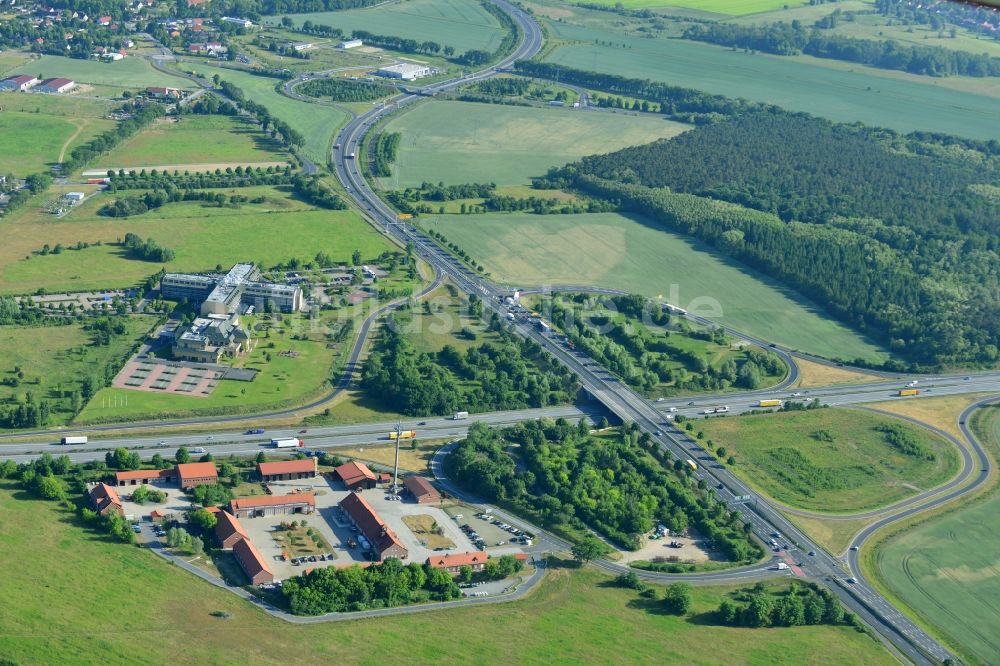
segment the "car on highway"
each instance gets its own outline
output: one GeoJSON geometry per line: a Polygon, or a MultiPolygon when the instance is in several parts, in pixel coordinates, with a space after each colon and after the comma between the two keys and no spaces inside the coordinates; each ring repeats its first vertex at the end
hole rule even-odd
{"type": "Polygon", "coordinates": [[[808,553],[809,556],[815,556],[815,551],[811,550],[808,553]]]}
{"type": "Polygon", "coordinates": [[[852,551],[858,551],[859,549],[859,547],[855,545],[854,545],[850,547],[851,552],[852,551]]]}
{"type": "Polygon", "coordinates": [[[858,582],[856,578],[857,577],[850,577],[849,579],[848,577],[848,582],[852,584],[856,584],[858,582]]]}

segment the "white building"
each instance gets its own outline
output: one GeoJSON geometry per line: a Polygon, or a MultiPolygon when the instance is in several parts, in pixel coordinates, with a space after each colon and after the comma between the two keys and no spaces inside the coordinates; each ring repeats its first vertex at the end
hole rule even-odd
{"type": "Polygon", "coordinates": [[[344,41],[338,44],[337,48],[342,49],[350,49],[359,47],[363,45],[363,41],[360,39],[353,39],[344,41]]]}
{"type": "Polygon", "coordinates": [[[64,197],[67,202],[73,205],[80,203],[85,199],[85,194],[82,192],[67,192],[64,197]]]}
{"type": "Polygon", "coordinates": [[[413,80],[431,75],[431,68],[427,66],[408,63],[401,63],[403,64],[392,65],[381,68],[377,70],[376,74],[381,77],[407,80],[413,80]]]}
{"type": "Polygon", "coordinates": [[[298,43],[292,44],[292,49],[297,52],[301,52],[307,50],[312,49],[314,45],[311,43],[302,42],[304,43],[298,43]]]}
{"type": "Polygon", "coordinates": [[[231,17],[223,17],[221,20],[225,22],[237,24],[246,29],[252,28],[254,24],[250,20],[241,18],[231,17]]]}
{"type": "Polygon", "coordinates": [[[34,76],[28,75],[22,75],[18,76],[12,76],[0,81],[0,90],[10,90],[23,92],[38,84],[40,80],[34,76]]]}

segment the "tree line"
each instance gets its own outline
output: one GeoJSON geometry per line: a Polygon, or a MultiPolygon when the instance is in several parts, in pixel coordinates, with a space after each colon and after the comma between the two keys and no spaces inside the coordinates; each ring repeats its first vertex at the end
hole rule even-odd
{"type": "Polygon", "coordinates": [[[661,523],[677,534],[692,528],[733,562],[753,561],[763,553],[752,540],[738,513],[728,511],[724,504],[715,500],[713,491],[691,482],[686,471],[668,471],[648,452],[656,446],[648,433],[639,433],[637,428],[624,428],[617,438],[591,436],[585,419],[575,425],[563,419],[528,421],[506,429],[493,429],[482,423],[472,424],[466,437],[448,457],[445,464],[449,477],[487,500],[504,503],[523,515],[556,529],[568,526],[582,532],[591,527],[624,549],[638,549],[641,537],[661,523]]]}
{"type": "Polygon", "coordinates": [[[1000,183],[1000,141],[979,142],[923,133],[901,136],[887,130],[837,124],[802,114],[772,111],[748,114],[653,143],[583,160],[552,172],[538,185],[575,187],[644,214],[676,230],[700,238],[721,251],[787,283],[824,306],[837,317],[883,341],[898,355],[928,367],[946,363],[993,363],[1000,358],[1000,233],[1000,202],[983,191],[1000,183]]]}
{"type": "Polygon", "coordinates": [[[220,80],[218,84],[225,94],[247,112],[255,117],[260,123],[263,131],[267,132],[269,126],[272,137],[280,136],[285,143],[292,146],[302,146],[306,139],[302,134],[280,119],[272,115],[266,107],[246,97],[242,89],[226,80],[220,80]]]}
{"type": "Polygon", "coordinates": [[[292,180],[293,190],[295,194],[305,201],[316,206],[332,210],[345,210],[347,206],[343,199],[321,183],[318,176],[311,176],[295,175],[292,180]]]}
{"type": "Polygon", "coordinates": [[[374,159],[371,166],[372,174],[378,177],[388,177],[392,175],[391,168],[391,164],[396,161],[401,141],[401,133],[397,132],[382,132],[377,136],[373,150],[374,159]]]}
{"type": "Polygon", "coordinates": [[[291,167],[244,167],[234,167],[218,168],[213,172],[180,172],[175,170],[171,173],[165,170],[159,171],[152,168],[148,173],[144,168],[139,171],[132,170],[127,172],[123,169],[116,171],[108,170],[108,191],[113,192],[124,190],[149,189],[162,189],[172,195],[172,190],[189,190],[250,187],[264,185],[287,185],[292,183],[293,177],[291,167]]]}
{"type": "Polygon", "coordinates": [[[388,86],[366,81],[357,81],[341,78],[321,78],[308,81],[298,86],[297,90],[306,95],[313,97],[329,97],[332,101],[347,102],[361,102],[378,100],[394,93],[394,89],[388,86]]]}
{"type": "Polygon", "coordinates": [[[986,77],[1000,76],[1000,58],[934,46],[909,45],[890,40],[870,40],[825,33],[820,30],[807,28],[794,21],[790,23],[779,22],[762,25],[740,25],[732,23],[713,23],[692,25],[684,31],[683,38],[731,47],[757,50],[778,55],[797,55],[802,53],[816,57],[842,60],[886,69],[899,70],[915,74],[940,77],[955,75],[986,77]]]}

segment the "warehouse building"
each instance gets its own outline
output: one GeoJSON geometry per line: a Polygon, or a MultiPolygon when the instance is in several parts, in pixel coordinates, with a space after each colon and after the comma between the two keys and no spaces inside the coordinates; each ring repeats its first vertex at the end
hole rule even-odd
{"type": "Polygon", "coordinates": [[[43,81],[34,88],[37,92],[50,93],[62,93],[67,92],[72,89],[76,85],[74,81],[63,78],[51,78],[43,81]]]}
{"type": "Polygon", "coordinates": [[[148,485],[166,483],[172,483],[176,481],[176,472],[172,469],[166,469],[162,470],[137,470],[119,471],[115,473],[115,481],[117,487],[148,485]]]}
{"type": "Polygon", "coordinates": [[[201,302],[200,312],[203,316],[231,314],[238,311],[241,306],[252,306],[264,311],[268,305],[281,312],[295,312],[303,309],[303,294],[300,287],[264,281],[259,269],[252,263],[235,264],[226,275],[212,274],[167,273],[162,277],[160,286],[161,296],[166,299],[179,301],[185,299],[191,302],[201,302]]]}
{"type": "Polygon", "coordinates": [[[225,511],[219,511],[215,513],[217,520],[214,531],[217,540],[221,549],[232,549],[240,539],[250,539],[247,533],[236,517],[225,511]]]}
{"type": "Polygon", "coordinates": [[[361,47],[363,45],[363,41],[360,39],[352,39],[340,42],[337,47],[339,49],[344,49],[344,50],[361,47]]]}
{"type": "Polygon", "coordinates": [[[375,475],[365,464],[351,461],[333,469],[333,471],[336,477],[340,479],[348,490],[355,490],[370,489],[375,487],[377,480],[375,475]]]}
{"type": "Polygon", "coordinates": [[[249,539],[241,538],[234,543],[232,552],[235,558],[251,581],[252,585],[260,585],[274,582],[274,576],[260,552],[255,548],[249,539]]]}
{"type": "Polygon", "coordinates": [[[0,81],[0,90],[8,90],[24,92],[36,85],[41,81],[37,78],[30,75],[20,75],[16,76],[12,76],[0,81]]]}
{"type": "Polygon", "coordinates": [[[304,459],[257,463],[257,473],[260,479],[265,482],[314,478],[317,472],[317,458],[309,457],[304,459]]]}
{"type": "Polygon", "coordinates": [[[418,504],[437,504],[441,502],[441,497],[440,493],[430,482],[427,478],[420,476],[410,476],[404,480],[403,484],[418,504]]]}
{"type": "Polygon", "coordinates": [[[299,514],[310,513],[315,510],[315,499],[313,493],[302,493],[298,494],[263,496],[232,499],[229,506],[230,512],[237,518],[250,518],[291,514],[299,514]]]}
{"type": "Polygon", "coordinates": [[[414,80],[429,76],[433,73],[429,66],[406,63],[402,63],[379,68],[375,74],[387,78],[406,80],[414,80]]]}
{"type": "Polygon", "coordinates": [[[176,468],[179,485],[183,489],[187,489],[202,485],[212,485],[217,483],[218,477],[214,463],[210,462],[198,462],[196,463],[188,463],[178,464],[176,468]]]}
{"type": "Polygon", "coordinates": [[[395,534],[371,506],[360,494],[352,492],[339,502],[339,506],[352,524],[367,541],[375,558],[380,561],[391,557],[405,560],[408,556],[408,551],[395,534]]]}

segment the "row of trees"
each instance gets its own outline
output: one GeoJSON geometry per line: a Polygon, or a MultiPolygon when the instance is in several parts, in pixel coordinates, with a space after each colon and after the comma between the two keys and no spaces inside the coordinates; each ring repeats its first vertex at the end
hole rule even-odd
{"type": "Polygon", "coordinates": [[[381,132],[377,138],[373,150],[374,157],[371,168],[373,175],[380,177],[387,177],[391,176],[391,165],[397,158],[401,140],[401,133],[397,132],[381,132]]]}
{"type": "Polygon", "coordinates": [[[388,86],[366,81],[358,81],[342,78],[321,78],[308,81],[297,87],[298,91],[306,95],[319,98],[327,97],[334,101],[343,102],[363,102],[381,99],[394,93],[394,89],[388,86]]]}
{"type": "Polygon", "coordinates": [[[692,25],[684,31],[683,38],[732,47],[757,50],[779,55],[797,55],[803,53],[817,57],[841,60],[928,76],[945,76],[958,75],[979,77],[1000,76],[1000,58],[940,47],[902,44],[889,40],[868,40],[826,33],[820,30],[808,29],[796,21],[791,23],[780,22],[761,25],[740,25],[732,23],[713,23],[692,25]]]}
{"type": "Polygon", "coordinates": [[[158,104],[141,104],[137,102],[125,104],[121,110],[133,114],[130,118],[121,122],[117,126],[98,136],[86,143],[73,149],[70,153],[70,157],[62,163],[64,172],[69,173],[83,166],[95,158],[111,150],[139,132],[166,113],[164,107],[158,104]]]}
{"type": "Polygon", "coordinates": [[[172,173],[153,169],[147,173],[145,169],[138,172],[134,170],[127,173],[123,170],[107,172],[109,179],[108,190],[112,192],[123,190],[148,189],[152,190],[163,189],[172,199],[174,190],[219,189],[223,188],[252,187],[263,185],[286,185],[292,183],[291,167],[237,167],[216,168],[215,172],[191,173],[187,171],[180,173],[176,170],[172,173]]]}
{"type": "Polygon", "coordinates": [[[684,470],[670,472],[641,448],[653,444],[650,436],[625,428],[618,439],[599,438],[589,435],[589,425],[583,420],[576,426],[562,419],[525,422],[507,430],[492,429],[481,423],[473,424],[468,434],[448,458],[446,465],[449,477],[488,500],[500,502],[555,529],[566,525],[582,530],[592,528],[624,548],[635,549],[640,545],[640,538],[660,522],[679,534],[692,527],[733,561],[749,561],[761,555],[759,548],[751,541],[738,514],[729,512],[723,504],[716,501],[712,491],[691,485],[684,470]],[[517,444],[517,460],[510,454],[510,444],[517,444]]]}
{"type": "Polygon", "coordinates": [[[269,127],[272,137],[280,137],[287,145],[299,147],[304,144],[305,138],[302,134],[282,120],[272,115],[266,107],[259,103],[246,97],[242,89],[226,80],[219,80],[217,83],[221,90],[241,108],[253,116],[260,122],[262,130],[267,132],[269,127]]]}
{"type": "Polygon", "coordinates": [[[364,30],[356,30],[352,32],[352,39],[361,39],[366,44],[379,47],[398,52],[435,55],[442,54],[447,58],[454,54],[454,47],[444,46],[431,40],[423,41],[389,35],[380,35],[364,30]]]}
{"type": "Polygon", "coordinates": [[[785,627],[823,624],[834,625],[847,624],[863,630],[863,626],[853,613],[846,613],[835,595],[813,583],[794,582],[784,594],[776,595],[769,591],[763,583],[758,583],[754,587],[736,592],[734,600],[727,599],[722,602],[716,614],[717,620],[722,624],[730,626],[756,627],[779,626],[785,627]]]}

